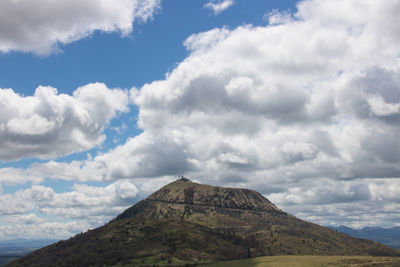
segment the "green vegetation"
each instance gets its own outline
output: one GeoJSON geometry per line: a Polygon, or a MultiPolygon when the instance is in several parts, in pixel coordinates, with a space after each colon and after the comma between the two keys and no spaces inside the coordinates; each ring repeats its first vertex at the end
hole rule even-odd
{"type": "Polygon", "coordinates": [[[400,258],[394,257],[382,257],[360,256],[270,256],[266,257],[261,257],[249,259],[230,261],[220,262],[204,266],[211,267],[240,267],[244,266],[249,267],[279,267],[283,266],[288,267],[317,267],[326,266],[333,267],[338,266],[343,267],[347,266],[358,267],[365,266],[363,267],[378,266],[400,266],[400,258]]]}
{"type": "Polygon", "coordinates": [[[399,251],[369,240],[353,238],[345,234],[314,224],[303,221],[280,210],[260,194],[252,190],[215,187],[188,182],[176,181],[160,189],[144,200],[131,207],[106,225],[76,236],[68,240],[59,242],[36,251],[6,266],[117,266],[165,264],[181,265],[277,255],[359,255],[382,256],[400,256],[399,251]]]}

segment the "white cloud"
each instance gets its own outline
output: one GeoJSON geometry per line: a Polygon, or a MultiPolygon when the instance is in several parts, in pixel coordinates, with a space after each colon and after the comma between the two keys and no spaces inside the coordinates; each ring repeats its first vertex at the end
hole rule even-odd
{"type": "MultiPolygon", "coordinates": [[[[108,180],[123,177],[148,177],[179,174],[154,163],[163,162],[158,156],[168,147],[168,154],[179,160],[175,166],[185,169],[189,177],[206,183],[252,187],[266,194],[290,194],[290,187],[308,191],[313,202],[294,201],[289,211],[311,218],[311,213],[306,213],[302,208],[316,209],[319,204],[323,204],[325,195],[329,195],[329,202],[338,210],[348,208],[346,203],[364,206],[375,200],[369,190],[369,178],[389,178],[400,179],[400,148],[396,139],[400,126],[400,117],[396,109],[400,105],[399,82],[399,18],[396,13],[400,5],[396,2],[354,1],[303,1],[298,4],[298,13],[280,15],[280,20],[263,27],[244,26],[233,30],[217,29],[190,36],[185,43],[191,54],[162,80],[144,85],[140,90],[132,89],[132,100],[139,108],[139,125],[145,132],[108,154],[93,159],[105,163],[108,180]],[[319,193],[305,190],[314,180],[332,184],[333,192],[319,193]],[[343,191],[338,180],[359,181],[343,191]],[[125,158],[126,162],[118,162],[118,166],[110,164],[113,158],[125,158]],[[121,157],[121,151],[130,157],[121,157]]],[[[383,199],[373,212],[363,208],[359,216],[349,219],[353,225],[371,223],[372,214],[379,208],[389,209],[394,200],[383,199]]],[[[313,221],[324,222],[323,211],[313,216],[313,221]]],[[[350,213],[343,212],[335,221],[345,220],[350,213]]],[[[283,199],[275,198],[278,205],[287,206],[283,199]]],[[[300,191],[289,195],[302,196],[300,191]]]]}
{"type": "Polygon", "coordinates": [[[373,114],[377,116],[387,116],[391,115],[400,114],[400,103],[391,104],[393,103],[388,103],[383,99],[381,95],[372,95],[367,97],[367,101],[373,114]]]}
{"type": "Polygon", "coordinates": [[[4,168],[0,168],[0,185],[3,184],[11,186],[28,183],[28,182],[32,182],[33,184],[37,184],[41,182],[44,178],[41,176],[36,176],[35,174],[31,174],[26,170],[20,168],[16,168],[6,167],[4,168]]]}
{"type": "Polygon", "coordinates": [[[0,209],[0,215],[20,215],[26,213],[27,211],[35,209],[47,215],[58,215],[65,218],[84,218],[89,215],[94,216],[105,216],[116,215],[131,204],[132,199],[136,197],[138,190],[132,182],[127,180],[121,180],[104,187],[96,187],[83,184],[74,184],[72,189],[73,191],[62,193],[56,193],[52,188],[39,185],[34,185],[27,189],[21,189],[12,194],[4,194],[0,195],[0,203],[9,203],[9,205],[3,205],[0,209]]]}
{"type": "Polygon", "coordinates": [[[58,93],[56,89],[51,87],[39,86],[33,96],[20,96],[11,89],[0,89],[0,137],[2,141],[0,145],[0,160],[12,160],[30,157],[50,158],[86,150],[101,144],[104,140],[103,130],[111,119],[117,116],[119,112],[128,112],[128,93],[120,89],[110,89],[100,83],[93,83],[81,87],[75,90],[72,96],[58,93]]]}
{"type": "Polygon", "coordinates": [[[104,223],[120,213],[134,202],[134,199],[138,193],[136,186],[129,180],[121,180],[104,187],[96,187],[83,184],[73,184],[72,191],[61,193],[56,193],[52,188],[39,185],[34,185],[27,189],[22,189],[12,194],[0,194],[0,203],[8,203],[0,206],[0,215],[5,225],[0,225],[0,239],[10,237],[52,237],[65,238],[82,231],[86,231],[89,227],[96,227],[104,223]],[[33,211],[41,215],[39,216],[31,211],[33,211]]]}
{"type": "MultiPolygon", "coordinates": [[[[312,177],[352,178],[367,177],[394,177],[399,175],[396,139],[396,133],[399,126],[399,115],[395,112],[387,113],[388,107],[396,107],[400,101],[398,82],[400,78],[397,42],[388,42],[398,35],[396,23],[399,19],[396,12],[389,12],[397,6],[395,2],[363,2],[362,8],[357,8],[360,2],[353,0],[347,4],[339,3],[338,8],[352,10],[335,15],[321,16],[308,1],[301,2],[292,22],[262,27],[244,26],[231,31],[227,29],[215,29],[208,32],[190,36],[185,44],[192,53],[163,80],[144,85],[140,90],[132,89],[131,94],[132,100],[139,108],[139,126],[145,131],[108,153],[99,155],[82,163],[74,162],[70,164],[51,163],[31,167],[35,169],[45,168],[47,173],[53,166],[56,173],[71,166],[78,172],[86,167],[88,175],[91,169],[99,171],[104,179],[111,179],[138,177],[156,177],[177,174],[181,171],[191,171],[197,178],[208,172],[228,177],[231,172],[248,182],[248,172],[252,170],[261,177],[283,176],[290,180],[312,177]],[[381,47],[377,46],[374,38],[378,35],[383,37],[379,25],[386,25],[388,20],[392,20],[392,28],[385,28],[387,44],[381,47]],[[387,116],[377,116],[376,103],[383,105],[387,116]],[[371,95],[382,95],[382,102],[371,102],[371,95]],[[384,16],[376,10],[389,10],[384,16]],[[360,31],[350,30],[356,26],[360,31]]],[[[331,8],[329,3],[316,1],[316,6],[323,10],[331,8]]]]}
{"type": "Polygon", "coordinates": [[[265,14],[263,19],[268,21],[269,25],[273,25],[286,24],[291,22],[292,21],[293,21],[292,15],[289,11],[283,12],[280,11],[276,9],[274,9],[274,10],[266,14],[265,14]]]}
{"type": "Polygon", "coordinates": [[[306,183],[294,186],[284,192],[269,194],[268,196],[270,200],[281,205],[285,210],[299,214],[303,218],[319,222],[325,225],[334,225],[343,224],[355,227],[373,226],[390,227],[397,225],[400,217],[399,207],[400,179],[360,179],[349,181],[337,181],[327,178],[322,179],[311,180],[306,183]]]}
{"type": "Polygon", "coordinates": [[[204,7],[211,10],[214,14],[215,15],[217,15],[221,13],[230,7],[234,4],[234,1],[232,0],[222,0],[218,1],[214,0],[211,0],[211,1],[204,5],[204,7]]]}
{"type": "Polygon", "coordinates": [[[133,23],[140,22],[144,22],[152,18],[154,13],[160,7],[160,0],[38,0],[34,1],[26,0],[3,0],[0,4],[0,9],[3,13],[0,17],[0,51],[5,52],[14,51],[33,52],[39,54],[47,54],[58,50],[59,45],[67,44],[86,37],[95,31],[110,32],[119,32],[124,36],[128,34],[132,31],[133,23]]]}
{"type": "MultiPolygon", "coordinates": [[[[398,130],[399,123],[372,116],[377,112],[370,108],[369,94],[385,92],[386,98],[385,110],[396,108],[400,100],[398,96],[398,58],[399,49],[394,40],[399,37],[396,24],[398,17],[394,11],[398,5],[393,1],[384,3],[351,1],[347,4],[341,2],[337,7],[346,11],[336,15],[329,13],[329,19],[314,10],[316,6],[323,11],[332,10],[331,3],[306,1],[299,4],[299,11],[294,16],[295,20],[265,27],[240,27],[234,30],[216,29],[189,37],[185,44],[191,51],[191,55],[169,74],[165,80],[145,85],[140,91],[132,93],[133,100],[139,107],[139,125],[148,137],[153,133],[157,133],[154,137],[165,136],[182,144],[180,151],[186,151],[187,159],[196,166],[195,172],[213,167],[212,173],[222,173],[238,167],[265,171],[265,178],[279,173],[294,179],[310,176],[323,176],[327,175],[350,178],[365,177],[372,174],[385,177],[399,174],[398,169],[385,153],[395,155],[398,149],[391,136],[398,130]],[[379,25],[386,24],[391,19],[393,26],[385,29],[387,36],[382,36],[379,25]],[[394,42],[387,42],[385,46],[377,46],[374,40],[377,36],[394,42]],[[227,164],[228,155],[232,160],[234,155],[242,164],[227,164]],[[369,143],[371,139],[382,143],[377,147],[369,143]],[[378,150],[388,143],[389,151],[378,150]],[[388,10],[385,16],[376,10],[388,10]],[[382,80],[374,76],[386,74],[382,80]]],[[[148,151],[154,151],[158,140],[154,138],[148,151]]],[[[132,140],[138,147],[141,142],[141,136],[132,140]]]]}
{"type": "Polygon", "coordinates": [[[86,231],[92,226],[85,221],[80,220],[76,221],[61,222],[57,221],[54,222],[50,221],[46,221],[42,218],[38,217],[33,214],[28,215],[21,215],[11,216],[6,219],[7,225],[0,225],[0,238],[4,239],[25,238],[29,238],[36,239],[39,237],[43,238],[56,239],[65,239],[71,237],[80,232],[86,231]],[[31,224],[26,222],[28,216],[32,218],[31,224]]]}
{"type": "MultiPolygon", "coordinates": [[[[396,185],[400,179],[400,146],[398,139],[400,116],[397,109],[400,104],[400,55],[399,6],[398,1],[325,1],[311,0],[299,2],[298,12],[292,15],[291,20],[260,27],[244,26],[233,30],[217,29],[190,36],[185,43],[190,55],[162,79],[131,90],[131,99],[139,108],[138,124],[143,133],[130,139],[124,144],[104,154],[100,154],[83,162],[37,164],[27,169],[25,175],[83,181],[152,178],[156,184],[162,179],[167,180],[182,171],[190,178],[204,183],[254,188],[269,197],[281,207],[303,218],[324,224],[342,222],[355,226],[385,223],[389,226],[397,223],[399,216],[395,196],[400,190],[396,185]],[[381,181],[392,188],[389,195],[382,194],[381,181]]],[[[81,189],[76,188],[76,193],[63,196],[66,206],[44,207],[42,211],[59,215],[72,206],[81,189]]],[[[142,189],[155,190],[150,179],[142,189]]],[[[83,203],[97,204],[96,200],[85,197],[83,203]]],[[[14,209],[26,212],[30,208],[20,205],[14,209]]],[[[73,210],[71,217],[78,218],[79,211],[73,210]]]]}

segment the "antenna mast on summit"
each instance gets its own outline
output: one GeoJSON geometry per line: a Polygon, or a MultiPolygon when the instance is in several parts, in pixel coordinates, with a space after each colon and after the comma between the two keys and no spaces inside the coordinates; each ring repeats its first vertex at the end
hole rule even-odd
{"type": "Polygon", "coordinates": [[[182,170],[180,177],[179,175],[179,180],[185,182],[189,182],[191,181],[187,178],[183,176],[183,172],[182,170]]]}

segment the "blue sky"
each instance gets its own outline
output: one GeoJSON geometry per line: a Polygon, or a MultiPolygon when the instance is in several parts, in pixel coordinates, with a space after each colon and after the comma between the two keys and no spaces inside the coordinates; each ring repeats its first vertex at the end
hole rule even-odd
{"type": "Polygon", "coordinates": [[[400,126],[399,47],[400,35],[396,1],[381,2],[357,0],[342,1],[214,0],[159,0],[104,0],[102,7],[92,0],[73,3],[63,0],[48,5],[42,0],[35,3],[43,9],[33,9],[30,2],[6,0],[0,4],[0,9],[8,11],[0,14],[0,186],[0,239],[19,237],[66,237],[103,224],[140,199],[177,177],[183,171],[191,180],[215,185],[245,187],[258,190],[281,208],[301,218],[324,225],[375,226],[398,226],[398,196],[400,192],[400,146],[396,138],[400,126]]]}
{"type": "MultiPolygon", "coordinates": [[[[89,83],[98,82],[104,83],[111,88],[117,87],[127,89],[134,87],[140,87],[144,84],[163,79],[166,73],[170,71],[189,54],[182,44],[187,37],[194,33],[198,33],[217,28],[227,27],[232,29],[247,24],[256,25],[267,25],[265,15],[276,9],[285,10],[294,10],[296,1],[268,1],[256,0],[249,4],[244,1],[237,1],[224,12],[214,16],[212,11],[204,7],[207,1],[165,1],[161,3],[161,8],[155,11],[152,20],[134,25],[132,33],[123,37],[118,32],[106,33],[99,31],[94,31],[90,36],[65,45],[59,45],[60,51],[53,53],[42,55],[17,51],[6,53],[0,53],[0,88],[12,88],[16,93],[26,96],[33,95],[38,85],[56,87],[59,93],[72,94],[76,88],[89,83]]],[[[87,153],[94,155],[99,151],[106,151],[142,132],[136,125],[137,110],[136,106],[131,106],[129,114],[122,114],[112,120],[105,131],[107,138],[101,147],[79,153],[73,153],[55,160],[62,161],[81,160],[85,158],[87,153]],[[128,128],[120,133],[112,129],[124,125],[128,128]]],[[[37,158],[22,159],[15,161],[0,161],[0,167],[21,167],[26,168],[34,162],[44,162],[37,158]]],[[[18,191],[19,187],[10,188],[4,187],[7,192],[18,191]]]]}
{"type": "MultiPolygon", "coordinates": [[[[99,31],[94,31],[90,36],[68,44],[59,46],[61,51],[50,54],[41,55],[16,51],[5,53],[0,53],[0,88],[11,88],[17,93],[27,96],[33,95],[39,85],[56,87],[59,93],[70,94],[78,87],[88,83],[101,82],[112,88],[116,87],[128,89],[132,87],[140,87],[144,84],[161,79],[189,54],[183,45],[184,40],[192,34],[206,31],[219,27],[234,28],[243,25],[249,24],[257,26],[268,24],[264,16],[275,9],[284,10],[294,10],[296,1],[269,1],[255,0],[250,4],[245,1],[236,1],[226,12],[216,15],[209,9],[203,7],[208,1],[185,1],[165,1],[161,3],[161,8],[155,11],[152,20],[134,25],[133,32],[123,38],[119,32],[106,33],[99,31]]],[[[135,126],[137,110],[133,105],[129,114],[123,114],[115,119],[110,123],[111,127],[106,132],[108,137],[101,149],[105,151],[142,131],[135,126]],[[124,123],[130,128],[122,134],[114,132],[111,128],[120,126],[124,123]],[[118,143],[112,142],[115,138],[119,139],[118,143]]],[[[26,167],[39,159],[32,158],[28,160],[0,162],[0,166],[7,166],[26,167]]],[[[85,157],[87,152],[80,155],[73,154],[59,160],[70,160],[85,157]]],[[[90,153],[96,153],[96,148],[90,153]]]]}
{"type": "Polygon", "coordinates": [[[263,25],[267,23],[262,17],[274,9],[286,10],[295,8],[296,1],[269,1],[255,0],[250,4],[245,1],[236,1],[234,5],[224,12],[216,16],[208,9],[203,7],[207,1],[179,1],[164,1],[160,10],[156,11],[152,20],[145,23],[140,23],[134,26],[133,32],[127,37],[123,37],[118,33],[107,33],[96,31],[88,37],[69,44],[60,46],[62,53],[40,56],[30,53],[13,52],[1,54],[0,69],[1,77],[1,88],[12,88],[22,94],[32,95],[38,85],[50,85],[57,88],[60,93],[70,93],[78,87],[87,83],[101,81],[112,87],[130,88],[134,86],[140,87],[145,83],[164,78],[165,73],[173,68],[175,64],[183,60],[188,54],[182,43],[190,34],[202,32],[218,27],[226,27],[233,28],[244,24],[263,25]]]}

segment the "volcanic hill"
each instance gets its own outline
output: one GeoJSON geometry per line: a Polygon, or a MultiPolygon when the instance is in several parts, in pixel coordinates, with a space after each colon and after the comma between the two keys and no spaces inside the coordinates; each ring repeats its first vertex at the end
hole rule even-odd
{"type": "Polygon", "coordinates": [[[183,178],[165,186],[130,208],[102,227],[79,234],[72,238],[47,246],[9,264],[6,266],[110,266],[118,264],[147,263],[183,263],[235,259],[268,255],[353,255],[400,256],[399,251],[369,240],[354,238],[334,230],[301,220],[279,209],[255,190],[217,187],[195,183],[183,178]]]}

